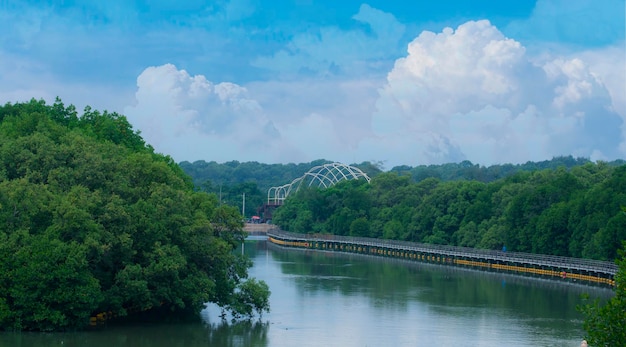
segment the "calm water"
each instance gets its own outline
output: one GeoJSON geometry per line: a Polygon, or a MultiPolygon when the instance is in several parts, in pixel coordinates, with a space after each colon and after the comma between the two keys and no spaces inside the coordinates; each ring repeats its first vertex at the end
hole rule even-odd
{"type": "Polygon", "coordinates": [[[71,346],[109,347],[113,346],[154,347],[176,346],[185,347],[208,346],[496,346],[579,346],[583,333],[581,329],[582,318],[575,309],[584,291],[595,297],[608,298],[612,293],[607,289],[492,273],[484,273],[456,268],[363,256],[282,249],[262,241],[246,242],[245,251],[255,262],[251,275],[268,283],[272,292],[271,301],[272,311],[258,320],[234,324],[221,321],[217,308],[211,307],[202,312],[203,322],[168,324],[136,324],[129,326],[108,326],[89,332],[52,334],[8,333],[0,334],[0,347],[71,346]]]}

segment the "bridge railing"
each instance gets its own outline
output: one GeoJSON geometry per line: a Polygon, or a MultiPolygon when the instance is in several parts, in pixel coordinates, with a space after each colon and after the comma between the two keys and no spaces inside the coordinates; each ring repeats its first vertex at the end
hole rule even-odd
{"type": "Polygon", "coordinates": [[[543,266],[566,267],[572,269],[600,272],[615,275],[619,267],[615,263],[611,262],[587,259],[519,252],[510,252],[443,245],[427,244],[396,240],[391,240],[324,234],[302,234],[286,232],[274,227],[267,232],[268,236],[274,236],[310,242],[313,241],[329,241],[341,243],[347,243],[395,249],[411,250],[421,252],[435,252],[443,255],[452,256],[487,259],[498,261],[518,262],[543,266]]]}

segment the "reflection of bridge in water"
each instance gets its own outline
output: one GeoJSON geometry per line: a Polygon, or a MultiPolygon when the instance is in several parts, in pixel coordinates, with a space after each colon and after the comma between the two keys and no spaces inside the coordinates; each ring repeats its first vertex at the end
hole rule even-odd
{"type": "Polygon", "coordinates": [[[561,280],[615,286],[614,277],[617,271],[617,267],[615,263],[594,260],[515,252],[508,252],[429,244],[424,244],[402,241],[329,235],[288,233],[275,228],[269,228],[267,232],[268,240],[276,245],[314,250],[356,253],[425,262],[466,267],[479,270],[496,271],[541,277],[561,280]]]}

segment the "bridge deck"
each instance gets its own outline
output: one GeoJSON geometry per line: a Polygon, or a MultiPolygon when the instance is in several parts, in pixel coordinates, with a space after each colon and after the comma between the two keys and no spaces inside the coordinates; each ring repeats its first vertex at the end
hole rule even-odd
{"type": "Polygon", "coordinates": [[[328,235],[301,234],[287,233],[270,225],[266,231],[269,241],[283,246],[360,253],[405,258],[415,260],[435,262],[501,271],[514,272],[546,276],[570,280],[577,280],[610,285],[614,285],[614,277],[618,268],[616,264],[609,262],[576,258],[515,252],[507,252],[460,247],[414,243],[412,242],[328,235]]]}

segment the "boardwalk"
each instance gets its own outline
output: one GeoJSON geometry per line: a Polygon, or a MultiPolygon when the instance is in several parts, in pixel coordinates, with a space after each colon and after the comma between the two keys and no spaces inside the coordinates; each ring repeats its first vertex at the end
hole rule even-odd
{"type": "Polygon", "coordinates": [[[507,252],[438,245],[424,244],[400,241],[327,235],[299,234],[289,233],[270,227],[267,231],[268,240],[273,243],[284,246],[319,250],[336,251],[366,254],[461,266],[493,271],[500,271],[553,278],[562,280],[577,281],[613,286],[615,285],[614,277],[617,271],[617,265],[609,262],[575,258],[514,252],[507,252]]]}

